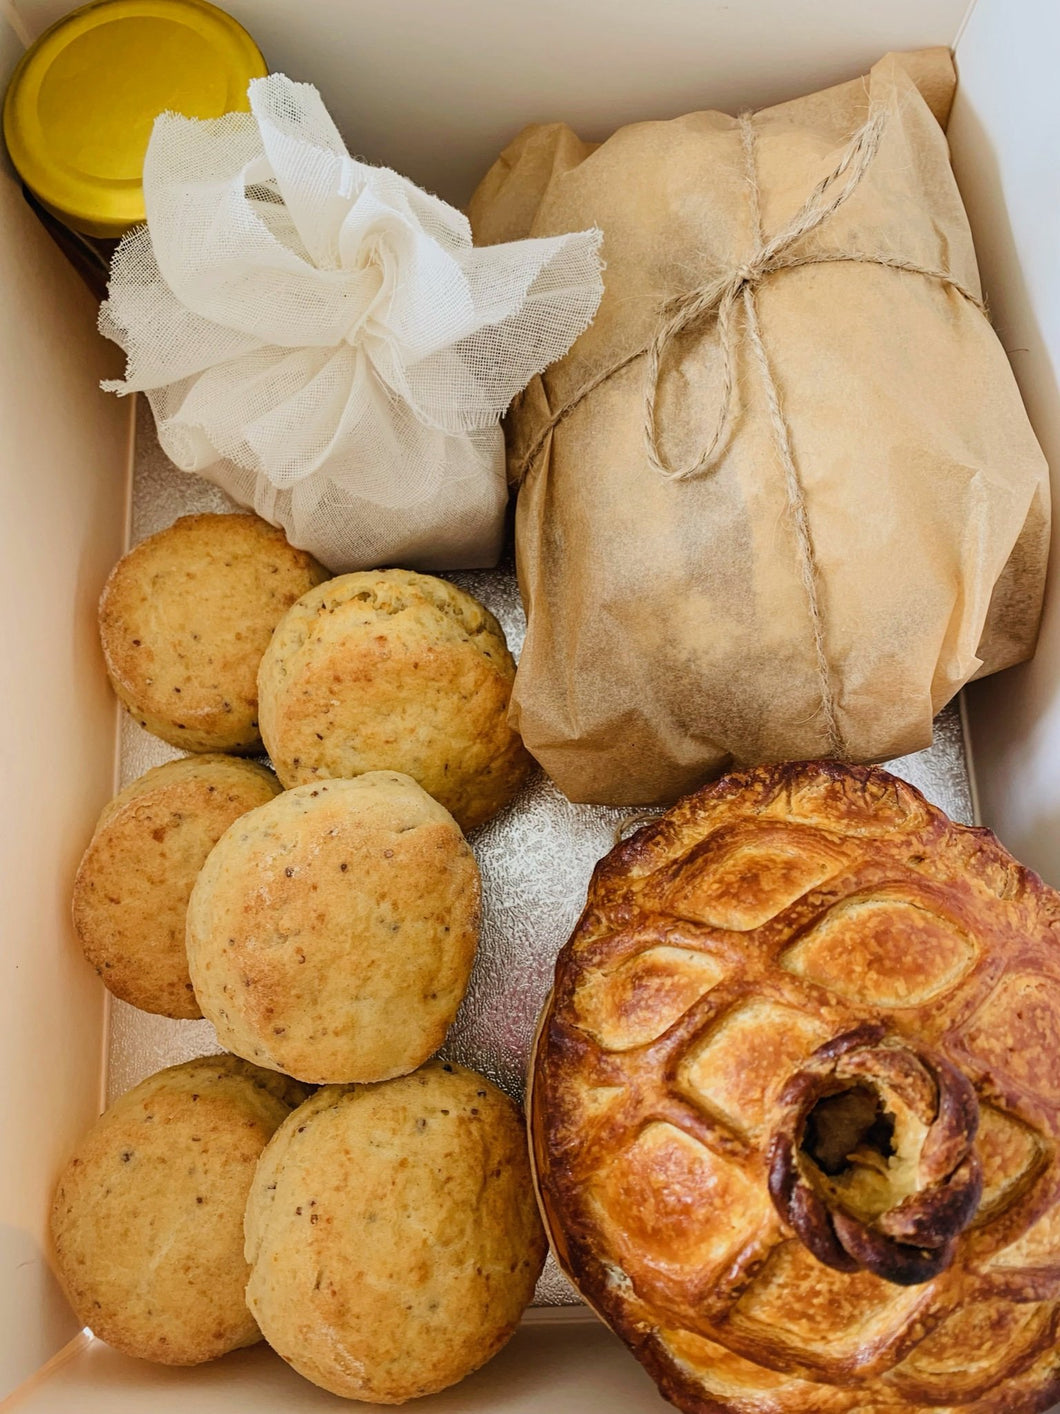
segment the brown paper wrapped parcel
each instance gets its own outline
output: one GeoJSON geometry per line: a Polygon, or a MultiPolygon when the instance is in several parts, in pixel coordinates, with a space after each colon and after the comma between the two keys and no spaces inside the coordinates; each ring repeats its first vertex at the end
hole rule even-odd
{"type": "Polygon", "coordinates": [[[502,155],[476,193],[470,213],[477,241],[493,242],[601,227],[606,289],[597,319],[566,356],[530,384],[508,415],[509,475],[518,482],[517,563],[529,624],[512,706],[526,744],[572,800],[619,804],[666,802],[731,765],[792,758],[886,759],[930,745],[933,716],[966,681],[1023,660],[1034,650],[1048,540],[1048,476],[1004,352],[984,312],[975,254],[943,131],[956,81],[948,50],[886,56],[867,77],[738,119],[714,111],[624,127],[599,146],[582,142],[563,124],[527,128],[502,155]]]}

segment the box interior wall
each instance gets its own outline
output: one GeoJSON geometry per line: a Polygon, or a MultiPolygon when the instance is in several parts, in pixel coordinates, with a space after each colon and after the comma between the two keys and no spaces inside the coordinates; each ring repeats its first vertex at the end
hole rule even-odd
{"type": "MultiPolygon", "coordinates": [[[[99,1109],[105,1083],[107,1007],[68,933],[67,902],[72,871],[100,808],[114,787],[117,715],[97,651],[94,608],[104,577],[126,542],[133,407],[96,390],[116,366],[115,351],[95,334],[93,302],[29,213],[6,159],[0,165],[0,577],[0,649],[6,710],[0,752],[7,807],[0,816],[1,1034],[8,1070],[0,1184],[0,1388],[22,1414],[120,1414],[150,1406],[161,1414],[337,1410],[345,1405],[292,1377],[266,1350],[249,1351],[192,1372],[175,1372],[124,1359],[80,1334],[47,1266],[46,1225],[51,1185],[65,1154],[99,1109]]],[[[955,168],[968,208],[991,310],[1060,490],[1060,212],[1055,179],[1060,123],[1055,57],[1060,51],[1060,7],[1048,0],[922,0],[563,0],[541,0],[532,7],[478,0],[440,6],[435,0],[226,0],[226,7],[257,36],[272,67],[317,83],[357,155],[393,166],[460,203],[501,146],[526,122],[563,118],[590,138],[637,118],[769,104],[857,74],[888,50],[947,43],[955,47],[961,83],[949,131],[955,168]]],[[[1060,584],[1053,568],[1037,660],[970,689],[968,707],[982,818],[1019,857],[1060,886],[1060,584]]],[[[425,1411],[654,1410],[660,1407],[653,1387],[607,1332],[578,1311],[533,1315],[501,1358],[465,1384],[421,1404],[425,1411]]],[[[64,0],[0,0],[0,82],[26,44],[70,7],[64,0]]]]}

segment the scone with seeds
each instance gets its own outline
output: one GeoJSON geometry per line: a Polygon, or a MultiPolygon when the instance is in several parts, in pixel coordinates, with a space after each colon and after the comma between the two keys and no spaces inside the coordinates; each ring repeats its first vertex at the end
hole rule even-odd
{"type": "Polygon", "coordinates": [[[75,878],[72,907],[74,926],[86,956],[112,994],[143,1010],[177,1019],[201,1017],[189,979],[185,946],[186,911],[193,884],[210,851],[227,828],[242,815],[273,798],[281,789],[274,775],[259,765],[224,755],[203,755],[172,761],[148,771],[119,794],[103,811],[75,878]]]}
{"type": "Polygon", "coordinates": [[[259,1155],[280,1124],[307,1096],[304,1087],[231,1056],[212,1056],[162,1070],[141,1083],[112,1104],[81,1141],[60,1177],[53,1203],[51,1225],[58,1274],[78,1319],[101,1339],[126,1354],[175,1366],[198,1364],[260,1340],[260,1333],[244,1297],[249,1273],[243,1250],[243,1213],[259,1155]]]}
{"type": "Polygon", "coordinates": [[[310,555],[289,545],[281,531],[250,514],[202,514],[185,517],[138,545],[117,563],[104,588],[99,607],[100,633],[108,674],[119,698],[145,729],[182,750],[251,752],[260,748],[257,702],[257,669],[273,630],[291,604],[328,574],[310,555]]]}
{"type": "Polygon", "coordinates": [[[414,1070],[442,1044],[464,995],[477,946],[480,922],[480,880],[474,857],[452,816],[409,778],[393,772],[371,772],[351,780],[326,780],[287,791],[236,822],[217,843],[195,883],[188,909],[186,943],[191,978],[202,1013],[214,1024],[222,1045],[252,1061],[317,1084],[382,1080],[414,1070]]]}
{"type": "Polygon", "coordinates": [[[458,1065],[434,1061],[412,1074],[380,1085],[323,1088],[285,1122],[262,1156],[247,1206],[248,1303],[272,1348],[307,1378],[338,1395],[375,1403],[398,1403],[445,1388],[484,1364],[507,1342],[532,1296],[546,1248],[532,1187],[523,1118],[514,1104],[483,1077],[458,1065]]]}
{"type": "Polygon", "coordinates": [[[486,821],[511,799],[527,775],[531,760],[506,718],[515,668],[497,619],[472,597],[446,581],[401,569],[345,574],[306,593],[285,615],[262,658],[259,681],[261,733],[281,781],[287,787],[330,777],[353,777],[370,770],[395,770],[409,775],[448,809],[465,832],[486,821]]]}

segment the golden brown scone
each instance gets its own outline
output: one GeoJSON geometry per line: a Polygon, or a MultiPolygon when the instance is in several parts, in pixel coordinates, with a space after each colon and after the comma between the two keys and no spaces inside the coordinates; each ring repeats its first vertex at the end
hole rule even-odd
{"type": "Polygon", "coordinates": [[[321,781],[284,793],[231,826],[212,851],[194,887],[188,909],[186,942],[191,979],[203,1014],[213,1022],[223,1046],[249,1059],[312,1083],[376,1081],[407,1073],[440,1046],[464,995],[476,949],[480,922],[480,880],[474,857],[453,818],[406,775],[374,771],[350,780],[321,781]]]}
{"type": "Polygon", "coordinates": [[[515,668],[498,622],[478,601],[446,581],[400,569],[345,574],[307,593],[284,615],[263,657],[259,677],[262,737],[282,783],[288,787],[327,777],[353,777],[370,770],[389,769],[408,774],[450,811],[465,832],[486,821],[511,799],[528,773],[530,759],[506,718],[515,668]]]}
{"type": "Polygon", "coordinates": [[[189,976],[185,946],[186,909],[192,886],[211,849],[227,828],[240,816],[273,798],[281,789],[274,775],[259,765],[222,755],[204,755],[170,762],[150,770],[120,793],[103,811],[75,878],[72,920],[85,953],[110,991],[123,1000],[146,1011],[184,1020],[201,1016],[189,976]]]}
{"type": "Polygon", "coordinates": [[[531,1109],[537,1179],[557,1256],[583,1294],[628,1342],[671,1401],[690,1414],[929,1414],[966,1408],[980,1414],[1046,1409],[1060,1395],[1060,1107],[1051,1062],[1060,1047],[1060,896],[1016,862],[989,831],[956,825],[907,784],[879,769],[824,762],[770,765],[734,774],[691,796],[619,846],[596,868],[582,920],[561,953],[537,1043],[531,1109]]]}
{"type": "Polygon", "coordinates": [[[106,583],[99,606],[100,633],[108,674],[119,699],[147,730],[183,750],[250,752],[260,747],[257,704],[257,670],[273,630],[291,604],[328,574],[310,555],[289,545],[281,531],[250,514],[203,514],[185,517],[138,545],[118,562],[106,583]]]}
{"type": "Polygon", "coordinates": [[[454,1064],[435,1061],[404,1078],[370,1086],[330,1087],[320,1091],[285,1122],[262,1157],[246,1208],[246,1254],[252,1268],[246,1299],[270,1345],[305,1377],[338,1395],[374,1403],[398,1403],[448,1387],[488,1361],[509,1339],[533,1293],[546,1248],[532,1189],[522,1114],[485,1078],[454,1064]]]}
{"type": "Polygon", "coordinates": [[[195,1365],[261,1339],[244,1297],[248,1271],[243,1252],[243,1216],[249,1188],[262,1149],[291,1110],[305,1099],[304,1087],[231,1056],[213,1056],[162,1070],[114,1102],[83,1139],[60,1177],[52,1208],[51,1224],[58,1274],[78,1318],[102,1340],[129,1355],[173,1365],[195,1365]]]}

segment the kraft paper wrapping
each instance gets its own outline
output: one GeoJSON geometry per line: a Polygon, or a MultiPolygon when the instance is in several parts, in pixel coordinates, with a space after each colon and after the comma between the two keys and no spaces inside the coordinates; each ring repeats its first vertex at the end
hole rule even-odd
{"type": "MultiPolygon", "coordinates": [[[[1003,350],[976,300],[981,293],[971,235],[949,161],[944,129],[955,81],[948,50],[883,58],[865,78],[754,114],[752,173],[740,122],[714,111],[629,126],[593,147],[562,125],[529,127],[505,151],[476,192],[470,215],[478,242],[602,228],[606,291],[595,324],[517,400],[506,420],[510,476],[521,483],[516,522],[518,573],[529,624],[512,709],[528,747],[571,800],[607,804],[665,803],[733,764],[837,755],[855,761],[885,760],[929,745],[933,717],[967,680],[1021,661],[1033,651],[1048,547],[1048,475],[1003,350]],[[733,349],[732,407],[709,467],[681,480],[652,465],[644,427],[648,348],[675,300],[742,269],[848,155],[853,135],[876,122],[878,142],[850,197],[786,253],[814,260],[756,278],[752,313],[737,299],[727,335],[733,349]],[[774,406],[752,338],[752,314],[773,379],[774,406]],[[796,481],[788,479],[778,437],[778,411],[796,481]]],[[[655,424],[663,470],[695,464],[718,422],[726,387],[725,338],[709,312],[671,340],[660,356],[655,424]]]]}

